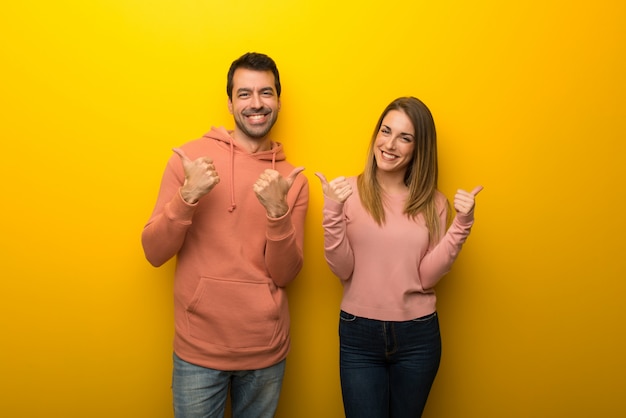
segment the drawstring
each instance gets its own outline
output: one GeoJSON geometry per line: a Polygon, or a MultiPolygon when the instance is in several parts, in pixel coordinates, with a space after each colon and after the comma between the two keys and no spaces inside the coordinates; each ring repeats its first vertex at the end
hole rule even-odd
{"type": "MultiPolygon", "coordinates": [[[[235,172],[234,165],[235,154],[234,149],[234,143],[232,138],[229,138],[231,161],[230,159],[231,179],[231,183],[230,187],[231,193],[231,204],[228,210],[229,212],[233,212],[237,206],[235,202],[234,181],[234,176],[235,172]]],[[[277,147],[273,147],[272,154],[272,169],[276,170],[275,169],[276,165],[276,159],[277,147]]]]}
{"type": "Polygon", "coordinates": [[[231,182],[230,186],[231,192],[231,205],[228,210],[229,212],[233,212],[236,208],[234,190],[234,144],[232,138],[229,139],[230,149],[230,153],[231,159],[230,163],[231,173],[231,182]]]}

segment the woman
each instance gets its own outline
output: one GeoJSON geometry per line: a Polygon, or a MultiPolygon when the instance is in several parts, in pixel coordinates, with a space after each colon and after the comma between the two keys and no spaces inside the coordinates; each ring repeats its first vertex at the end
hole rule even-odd
{"type": "Polygon", "coordinates": [[[450,269],[470,231],[474,218],[474,198],[483,187],[476,187],[471,193],[459,189],[453,202],[457,213],[446,232],[449,205],[444,195],[437,190],[438,170],[435,125],[429,109],[418,99],[404,96],[391,102],[380,116],[371,140],[365,170],[357,177],[339,177],[329,182],[318,172],[324,194],[323,221],[326,259],[332,271],[341,279],[344,288],[340,316],[340,374],[345,414],[347,418],[420,418],[439,366],[441,345],[434,287],[450,269]]]}

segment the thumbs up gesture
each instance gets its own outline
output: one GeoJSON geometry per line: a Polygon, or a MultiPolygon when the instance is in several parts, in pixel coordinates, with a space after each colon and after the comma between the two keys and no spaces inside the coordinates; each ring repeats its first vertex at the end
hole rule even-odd
{"type": "Polygon", "coordinates": [[[477,186],[470,192],[461,189],[457,190],[454,199],[454,206],[457,212],[466,215],[472,212],[475,206],[475,197],[483,188],[483,186],[477,186]]]}
{"type": "Polygon", "coordinates": [[[347,199],[353,192],[351,185],[348,183],[347,179],[343,176],[338,177],[333,180],[328,182],[325,176],[321,173],[318,172],[314,174],[320,179],[324,196],[339,203],[344,203],[347,199]]]}
{"type": "Polygon", "coordinates": [[[265,207],[268,216],[272,218],[278,218],[287,213],[288,209],[287,198],[287,194],[294,182],[298,174],[304,170],[304,167],[297,167],[285,178],[281,176],[278,171],[271,169],[266,169],[259,177],[253,186],[253,190],[261,204],[265,207]]]}
{"type": "Polygon", "coordinates": [[[174,148],[173,151],[180,157],[183,167],[185,175],[185,180],[181,190],[181,195],[187,203],[196,203],[202,197],[208,193],[220,180],[213,164],[213,160],[208,157],[201,157],[192,161],[187,156],[183,150],[179,148],[174,148]]]}

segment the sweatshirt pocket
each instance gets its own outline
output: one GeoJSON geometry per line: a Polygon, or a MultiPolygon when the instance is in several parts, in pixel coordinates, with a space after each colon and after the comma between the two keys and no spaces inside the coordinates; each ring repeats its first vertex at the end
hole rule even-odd
{"type": "Polygon", "coordinates": [[[191,337],[216,345],[235,349],[258,348],[270,346],[275,338],[279,325],[279,311],[272,297],[267,283],[231,280],[208,277],[202,277],[187,310],[188,331],[191,337]]]}

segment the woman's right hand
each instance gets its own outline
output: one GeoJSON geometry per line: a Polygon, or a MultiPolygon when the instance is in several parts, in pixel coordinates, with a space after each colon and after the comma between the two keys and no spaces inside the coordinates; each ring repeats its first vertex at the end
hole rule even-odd
{"type": "Polygon", "coordinates": [[[339,203],[344,203],[347,199],[353,192],[351,185],[347,181],[346,177],[342,176],[336,178],[332,181],[328,182],[326,178],[322,173],[316,172],[315,175],[320,179],[322,186],[323,193],[326,198],[330,199],[339,203]]]}

